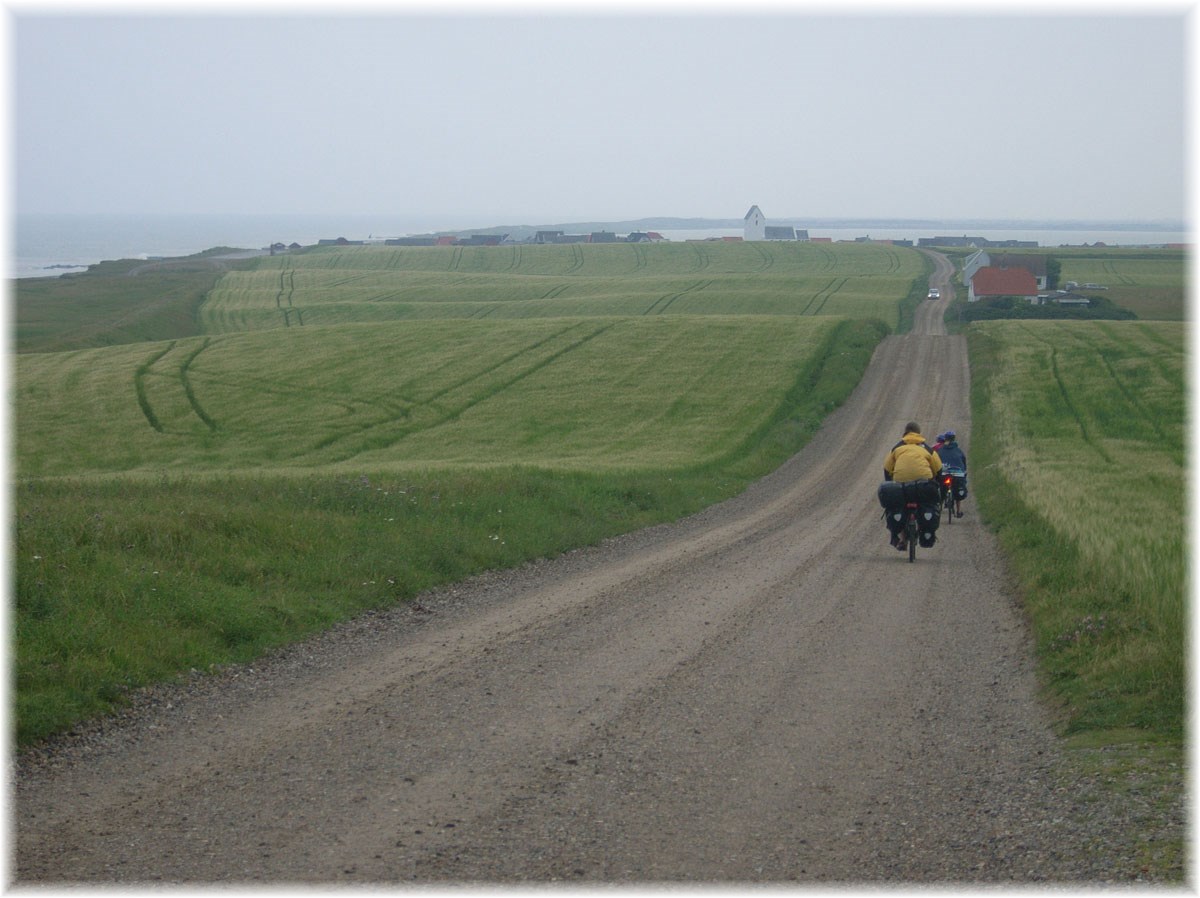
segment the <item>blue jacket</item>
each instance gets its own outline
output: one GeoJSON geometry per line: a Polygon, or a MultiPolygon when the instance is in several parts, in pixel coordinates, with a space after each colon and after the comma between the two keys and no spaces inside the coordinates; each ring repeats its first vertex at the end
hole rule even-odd
{"type": "Polygon", "coordinates": [[[944,445],[938,450],[938,454],[942,462],[944,467],[961,469],[965,473],[967,469],[967,460],[965,454],[955,441],[944,445]]]}

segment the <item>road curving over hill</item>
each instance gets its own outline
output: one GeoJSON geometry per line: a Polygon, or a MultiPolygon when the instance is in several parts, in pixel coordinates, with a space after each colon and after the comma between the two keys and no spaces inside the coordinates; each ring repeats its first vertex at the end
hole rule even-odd
{"type": "MultiPolygon", "coordinates": [[[[1058,746],[1038,700],[1028,632],[997,551],[972,506],[911,564],[888,545],[875,494],[883,457],[910,418],[933,432],[953,425],[970,451],[966,341],[941,330],[945,299],[921,304],[914,332],[882,343],[861,385],[803,452],[740,496],[677,524],[646,530],[517,571],[489,573],[387,613],[369,614],[260,664],[150,692],[130,711],[50,749],[18,757],[14,797],[15,883],[276,883],[623,882],[809,883],[1128,880],[1133,860],[1119,843],[1129,821],[1088,809],[1079,785],[1064,781],[1058,746]]],[[[951,268],[937,255],[934,282],[946,286],[951,268]]]]}

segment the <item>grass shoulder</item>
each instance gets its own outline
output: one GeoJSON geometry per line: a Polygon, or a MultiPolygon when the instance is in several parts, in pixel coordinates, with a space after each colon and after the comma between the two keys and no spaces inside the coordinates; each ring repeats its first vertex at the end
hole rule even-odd
{"type": "Polygon", "coordinates": [[[1043,690],[1064,737],[1070,786],[1079,789],[1080,813],[1120,814],[1127,822],[1145,877],[1157,881],[1181,881],[1184,875],[1183,822],[1186,696],[1182,478],[1182,339],[1179,326],[1168,322],[995,322],[968,328],[972,374],[972,476],[981,515],[1005,551],[1031,624],[1043,690]]]}

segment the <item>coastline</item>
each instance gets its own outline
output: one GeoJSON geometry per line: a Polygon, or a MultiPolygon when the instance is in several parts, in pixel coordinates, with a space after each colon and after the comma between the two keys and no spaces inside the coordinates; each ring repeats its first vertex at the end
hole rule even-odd
{"type": "MultiPolygon", "coordinates": [[[[391,215],[69,215],[28,213],[15,215],[8,278],[53,277],[85,271],[87,267],[105,260],[167,258],[192,255],[219,246],[256,251],[276,242],[312,245],[323,239],[379,240],[416,234],[505,232],[506,226],[472,226],[460,220],[424,220],[391,215]]],[[[1185,227],[1153,227],[1164,223],[1126,222],[1028,222],[964,220],[781,218],[771,220],[807,230],[810,237],[838,240],[875,239],[917,240],[921,237],[970,235],[995,240],[1035,240],[1040,247],[1102,243],[1111,246],[1149,246],[1190,242],[1190,234],[1185,227]]],[[[598,229],[624,233],[634,230],[656,230],[675,241],[742,234],[741,220],[657,217],[626,221],[507,226],[510,231],[561,230],[571,233],[598,229]]]]}

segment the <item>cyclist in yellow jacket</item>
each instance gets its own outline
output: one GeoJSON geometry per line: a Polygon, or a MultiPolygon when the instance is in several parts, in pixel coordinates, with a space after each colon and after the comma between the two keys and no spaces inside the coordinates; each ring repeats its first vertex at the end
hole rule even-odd
{"type": "MultiPolygon", "coordinates": [[[[884,480],[902,483],[933,480],[941,470],[942,464],[938,454],[929,448],[916,422],[907,422],[902,440],[893,447],[884,460],[884,480]]],[[[897,532],[889,519],[889,528],[892,532],[891,544],[905,551],[907,547],[903,540],[902,532],[897,532]]]]}

